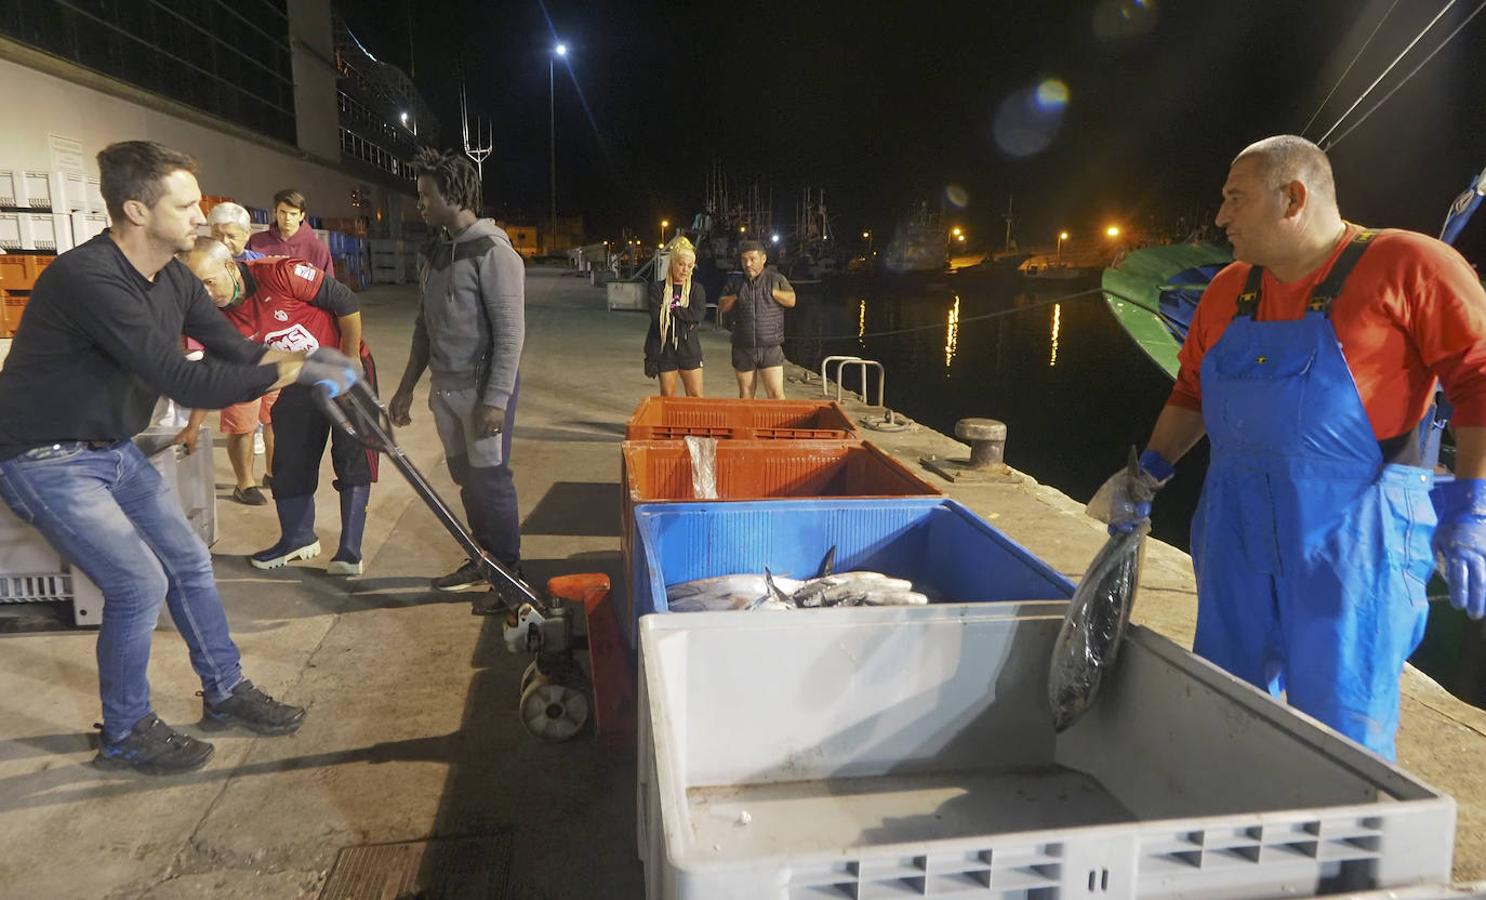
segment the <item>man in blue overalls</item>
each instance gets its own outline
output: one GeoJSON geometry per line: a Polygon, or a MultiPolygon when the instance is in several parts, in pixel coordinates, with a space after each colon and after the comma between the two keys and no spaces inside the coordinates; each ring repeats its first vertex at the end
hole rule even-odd
{"type": "Polygon", "coordinates": [[[1173,465],[1205,434],[1211,439],[1211,461],[1190,539],[1199,592],[1195,653],[1307,713],[1391,761],[1394,757],[1402,666],[1422,638],[1427,612],[1426,585],[1439,555],[1454,604],[1476,619],[1486,614],[1486,294],[1472,268],[1451,247],[1424,235],[1398,230],[1369,231],[1341,220],[1329,164],[1322,150],[1302,138],[1280,135],[1249,146],[1233,161],[1217,221],[1233,244],[1236,261],[1216,276],[1202,297],[1181,354],[1181,372],[1133,477],[1123,472],[1109,479],[1111,529],[1127,530],[1146,524],[1153,495],[1173,475],[1173,465]],[[1456,478],[1433,489],[1435,473],[1422,465],[1420,426],[1439,380],[1455,410],[1456,478]]]}

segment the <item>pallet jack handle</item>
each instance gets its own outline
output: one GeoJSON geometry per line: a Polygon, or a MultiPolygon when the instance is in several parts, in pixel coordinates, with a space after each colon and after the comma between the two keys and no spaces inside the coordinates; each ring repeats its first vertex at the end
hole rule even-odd
{"type": "Polygon", "coordinates": [[[385,455],[398,470],[470,558],[480,566],[482,573],[510,612],[516,614],[524,603],[542,612],[550,611],[553,605],[514,573],[484,551],[465,526],[439,496],[395,441],[390,416],[369,384],[358,380],[349,390],[333,397],[325,385],[316,385],[314,395],[318,405],[334,426],[367,448],[385,455]]]}

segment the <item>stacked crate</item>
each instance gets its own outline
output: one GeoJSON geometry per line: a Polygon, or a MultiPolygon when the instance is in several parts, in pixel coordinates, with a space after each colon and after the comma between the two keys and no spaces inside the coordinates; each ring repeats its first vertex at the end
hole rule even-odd
{"type": "MultiPolygon", "coordinates": [[[[645,525],[663,519],[672,524],[726,512],[760,513],[764,520],[798,506],[808,517],[838,500],[861,506],[891,506],[907,498],[939,498],[942,492],[871,443],[863,441],[841,406],[829,401],[757,400],[649,397],[640,404],[627,426],[627,439],[621,447],[621,540],[628,600],[615,606],[622,611],[621,631],[633,649],[639,615],[665,611],[665,585],[687,579],[761,571],[766,559],[747,569],[741,548],[724,542],[698,549],[709,570],[707,575],[676,576],[658,556],[664,543],[658,533],[647,538],[645,525]],[[715,463],[716,500],[695,502],[691,456],[684,441],[686,437],[716,438],[715,463]]],[[[809,571],[796,564],[771,569],[782,575],[810,577],[826,548],[827,535],[805,522],[794,543],[814,559],[809,571]]],[[[685,532],[690,524],[676,525],[685,532]]]]}

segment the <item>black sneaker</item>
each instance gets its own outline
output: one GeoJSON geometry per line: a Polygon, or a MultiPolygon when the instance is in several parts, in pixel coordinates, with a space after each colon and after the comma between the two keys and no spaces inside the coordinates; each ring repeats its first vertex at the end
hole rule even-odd
{"type": "Polygon", "coordinates": [[[245,505],[260,506],[268,504],[267,498],[257,486],[251,486],[246,489],[235,487],[231,496],[233,500],[245,505]]]}
{"type": "Polygon", "coordinates": [[[489,584],[478,564],[472,560],[467,560],[461,567],[447,575],[432,580],[433,589],[444,592],[460,592],[480,588],[488,588],[489,584]]]}
{"type": "Polygon", "coordinates": [[[250,681],[244,679],[234,689],[231,695],[221,703],[211,704],[203,700],[203,715],[199,725],[203,730],[216,731],[238,725],[262,735],[284,735],[297,731],[306,715],[306,709],[278,701],[254,686],[250,681]]]}
{"type": "Polygon", "coordinates": [[[178,732],[151,713],[136,723],[128,736],[116,743],[100,737],[100,749],[92,764],[102,769],[132,769],[148,775],[167,775],[192,771],[203,767],[214,753],[213,745],[178,732]]]}

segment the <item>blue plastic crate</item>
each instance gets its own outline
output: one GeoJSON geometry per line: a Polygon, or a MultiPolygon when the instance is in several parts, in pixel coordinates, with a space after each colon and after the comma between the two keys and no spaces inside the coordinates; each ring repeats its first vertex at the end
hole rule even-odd
{"type": "Polygon", "coordinates": [[[932,589],[946,602],[979,602],[1069,599],[1074,591],[1073,583],[958,502],[944,498],[905,498],[901,499],[783,500],[642,504],[635,508],[635,539],[630,562],[631,579],[621,628],[630,647],[635,647],[639,616],[667,611],[666,586],[696,579],[732,574],[761,573],[766,565],[776,575],[800,578],[814,577],[827,549],[836,546],[836,571],[873,569],[932,589]]]}

